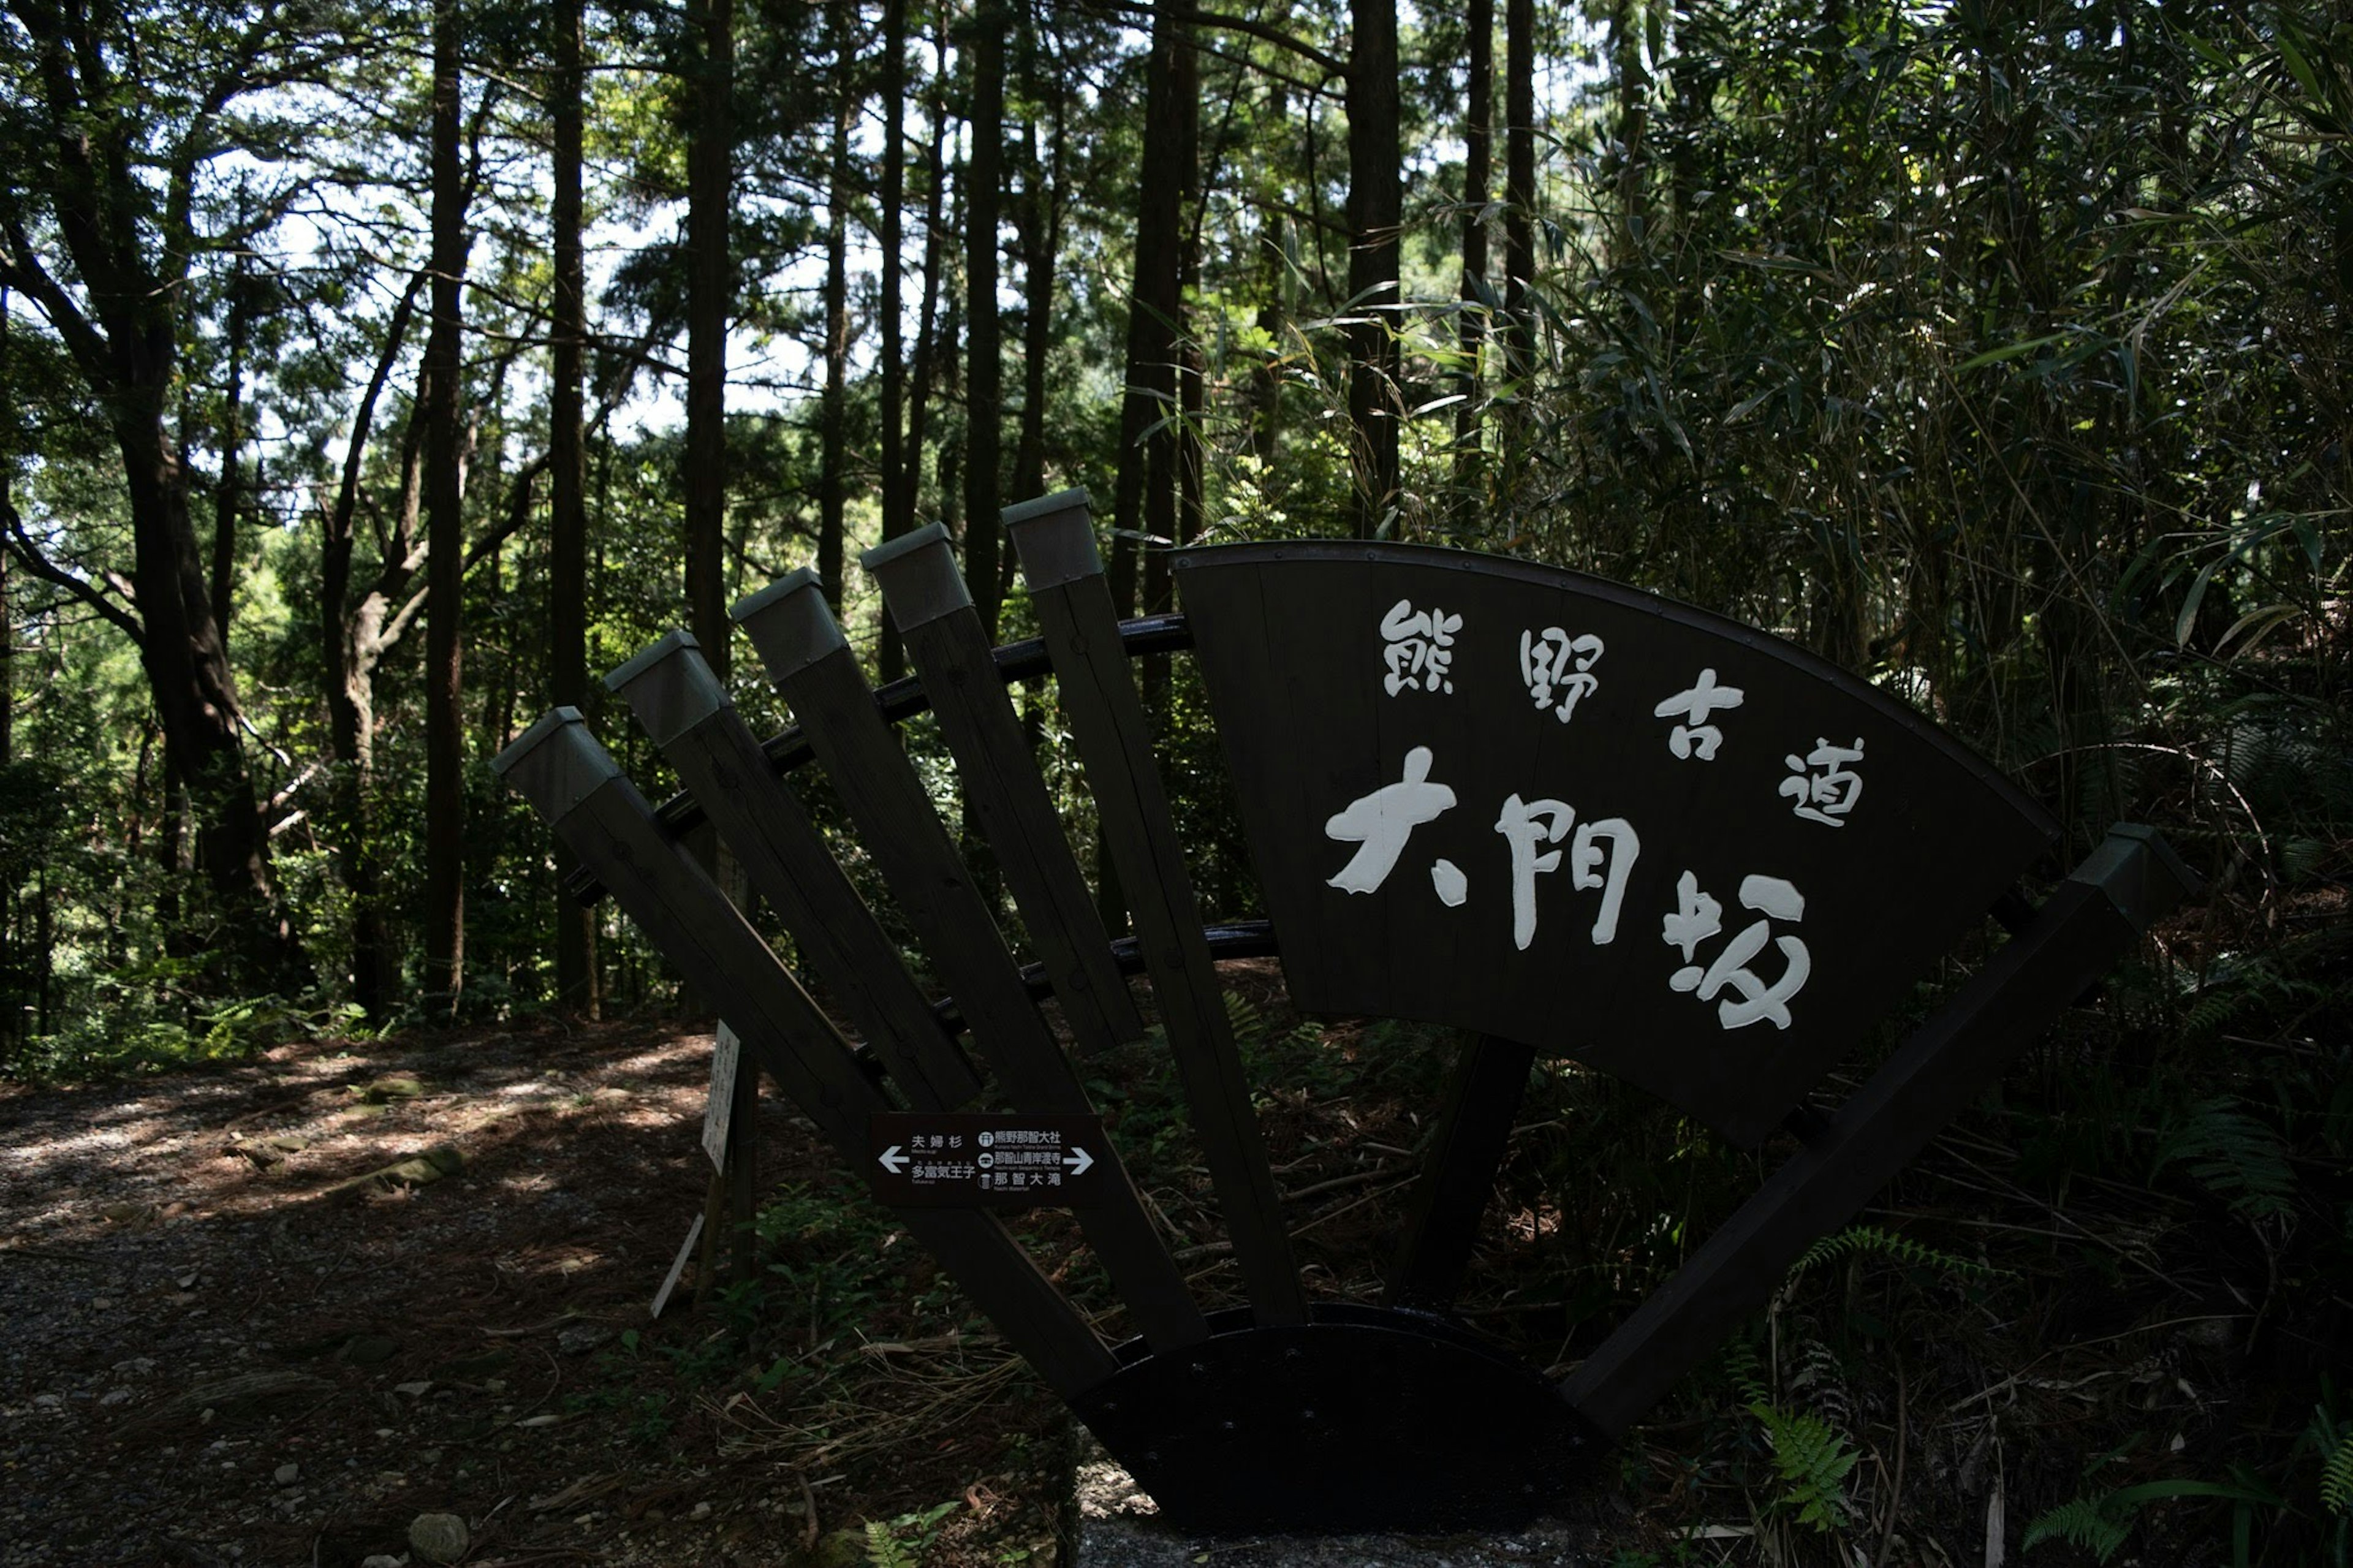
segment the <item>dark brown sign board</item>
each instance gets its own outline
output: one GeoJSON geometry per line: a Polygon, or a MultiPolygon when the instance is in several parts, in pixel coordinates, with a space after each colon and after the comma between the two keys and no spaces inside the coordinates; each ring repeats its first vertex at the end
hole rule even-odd
{"type": "Polygon", "coordinates": [[[1293,1002],[1306,1011],[1450,1023],[1591,1064],[1645,1087],[1746,1145],[1761,1139],[2057,837],[2052,819],[1995,771],[1899,700],[1766,633],[1620,585],[1499,558],[1412,547],[1300,542],[1189,551],[1173,558],[1293,1002]]]}
{"type": "Polygon", "coordinates": [[[1083,1114],[910,1112],[872,1114],[869,1119],[868,1178],[879,1201],[896,1207],[986,1208],[1085,1207],[1104,1201],[1111,1178],[1103,1163],[1109,1148],[1101,1117],[1083,1114]]]}

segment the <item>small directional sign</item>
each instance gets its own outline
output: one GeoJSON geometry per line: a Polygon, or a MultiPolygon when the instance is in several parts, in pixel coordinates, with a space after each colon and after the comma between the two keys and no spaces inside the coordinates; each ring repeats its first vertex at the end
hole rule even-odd
{"type": "Polygon", "coordinates": [[[1021,1208],[1087,1206],[1100,1200],[1108,1148],[1100,1117],[1081,1114],[953,1113],[878,1113],[870,1118],[868,1177],[879,1200],[895,1206],[1021,1208]]]}

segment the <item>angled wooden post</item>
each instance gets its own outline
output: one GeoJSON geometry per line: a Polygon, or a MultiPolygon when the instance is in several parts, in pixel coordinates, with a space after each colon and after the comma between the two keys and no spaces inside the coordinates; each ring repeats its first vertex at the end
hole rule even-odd
{"type": "MultiPolygon", "coordinates": [[[[805,569],[740,602],[731,613],[750,635],[773,680],[790,703],[905,916],[914,927],[1009,1100],[1022,1110],[1092,1112],[1092,1103],[1021,982],[1018,968],[903,751],[889,730],[812,574],[805,569]]],[[[1207,1338],[1208,1328],[1121,1164],[1107,1173],[1108,1202],[1076,1212],[1090,1246],[1098,1253],[1146,1341],[1156,1348],[1184,1345],[1207,1338]]],[[[995,682],[993,665],[975,676],[995,682]]]]}
{"type": "MultiPolygon", "coordinates": [[[[593,737],[576,709],[561,708],[543,718],[494,760],[493,767],[533,805],[686,979],[713,999],[762,1066],[853,1167],[863,1163],[866,1118],[889,1105],[860,1068],[849,1047],[699,864],[659,828],[651,807],[593,737]]],[[[1116,1366],[1101,1340],[1040,1273],[1016,1239],[990,1215],[968,1210],[902,1210],[897,1218],[935,1258],[1047,1382],[1065,1397],[1101,1383],[1116,1366]]]]}
{"type": "Polygon", "coordinates": [[[1533,1047],[1482,1034],[1464,1042],[1438,1124],[1435,1139],[1409,1202],[1406,1229],[1383,1294],[1388,1305],[1441,1313],[1453,1308],[1476,1243],[1480,1223],[1490,1202],[1536,1056],[1533,1047]]]}
{"type": "Polygon", "coordinates": [[[979,1090],[979,1079],[946,1035],[880,924],[851,886],[798,800],[777,776],[690,633],[673,631],[607,676],[607,686],[628,700],[641,727],[666,755],[734,854],[754,888],[775,907],[817,978],[838,998],[913,1106],[944,1110],[966,1102],[979,1090]]]}
{"type": "Polygon", "coordinates": [[[1915,1157],[2009,1059],[2030,1046],[2137,942],[2140,932],[2195,888],[2198,881],[2155,832],[2122,824],[1952,1001],[1917,1031],[1834,1113],[1823,1132],[1799,1150],[1685,1264],[1560,1385],[1584,1418],[1611,1438],[1620,1436],[1746,1316],[1761,1309],[1805,1247],[1846,1220],[1915,1157]]]}
{"type": "Polygon", "coordinates": [[[941,525],[934,524],[862,552],[861,563],[873,575],[954,755],[979,830],[990,845],[1081,1047],[1091,1053],[1141,1036],[1145,1026],[1111,956],[1109,941],[1003,683],[995,678],[992,649],[941,525]]]}
{"type": "Polygon", "coordinates": [[[1083,490],[1071,490],[1007,509],[1001,515],[1021,563],[1123,892],[1130,903],[1154,993],[1247,1289],[1262,1323],[1303,1321],[1305,1307],[1275,1186],[1166,791],[1150,752],[1148,725],[1121,639],[1083,490]]]}

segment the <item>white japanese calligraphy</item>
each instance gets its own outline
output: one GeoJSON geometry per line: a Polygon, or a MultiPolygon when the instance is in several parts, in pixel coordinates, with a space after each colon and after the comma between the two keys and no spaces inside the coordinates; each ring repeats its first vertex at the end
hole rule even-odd
{"type": "Polygon", "coordinates": [[[1388,646],[1383,655],[1388,672],[1384,678],[1384,689],[1393,697],[1409,689],[1451,692],[1451,670],[1455,637],[1463,625],[1463,617],[1437,608],[1417,613],[1409,599],[1400,598],[1384,616],[1379,630],[1388,646]]]}
{"type": "Polygon", "coordinates": [[[1537,710],[1550,710],[1563,725],[1570,721],[1578,700],[1597,690],[1600,681],[1591,671],[1605,649],[1601,638],[1589,633],[1571,637],[1563,628],[1551,626],[1539,633],[1523,630],[1518,652],[1523,679],[1537,710]]]}
{"type": "Polygon", "coordinates": [[[1713,760],[1724,739],[1720,728],[1706,721],[1712,712],[1737,708],[1745,700],[1745,691],[1740,688],[1717,686],[1715,669],[1706,667],[1692,688],[1662,701],[1654,710],[1655,718],[1681,717],[1668,738],[1670,749],[1678,759],[1713,760]]]}
{"type": "Polygon", "coordinates": [[[1797,923],[1803,919],[1804,900],[1795,886],[1781,879],[1753,875],[1743,878],[1738,893],[1739,904],[1763,916],[1735,935],[1704,970],[1695,962],[1698,946],[1722,933],[1722,905],[1698,887],[1694,873],[1685,870],[1677,881],[1678,909],[1663,917],[1662,940],[1680,949],[1687,963],[1669,977],[1672,990],[1696,994],[1702,1001],[1715,1000],[1727,985],[1741,997],[1718,1002],[1719,1024],[1726,1031],[1767,1019],[1781,1030],[1792,1024],[1787,1003],[1802,989],[1810,973],[1810,957],[1803,942],[1794,936],[1772,934],[1771,921],[1797,923]],[[1770,940],[1780,950],[1785,964],[1781,977],[1769,984],[1747,967],[1770,940]]]}
{"type": "Polygon", "coordinates": [[[1794,799],[1793,815],[1834,827],[1845,826],[1842,820],[1859,800],[1864,784],[1860,775],[1847,769],[1844,764],[1862,761],[1864,742],[1857,737],[1851,748],[1835,746],[1819,736],[1816,749],[1806,756],[1788,755],[1784,760],[1794,775],[1780,782],[1779,795],[1794,799]]]}
{"type": "Polygon", "coordinates": [[[1431,821],[1456,804],[1455,793],[1445,784],[1428,782],[1434,756],[1429,747],[1416,746],[1406,754],[1401,783],[1385,785],[1355,801],[1327,820],[1324,831],[1329,839],[1360,845],[1349,862],[1326,883],[1353,894],[1377,891],[1393,868],[1415,826],[1431,821]]]}
{"type": "MultiPolygon", "coordinates": [[[[1563,858],[1558,848],[1538,853],[1541,845],[1557,844],[1568,835],[1577,813],[1567,803],[1551,799],[1525,802],[1515,793],[1507,797],[1493,828],[1507,839],[1513,862],[1514,943],[1523,952],[1531,946],[1536,928],[1535,878],[1558,869],[1563,858]]],[[[1625,820],[1614,817],[1579,826],[1569,851],[1572,888],[1580,890],[1603,890],[1601,909],[1590,933],[1596,945],[1613,942],[1627,880],[1640,848],[1638,837],[1625,820]],[[1600,869],[1606,859],[1609,868],[1606,879],[1600,869]]]]}

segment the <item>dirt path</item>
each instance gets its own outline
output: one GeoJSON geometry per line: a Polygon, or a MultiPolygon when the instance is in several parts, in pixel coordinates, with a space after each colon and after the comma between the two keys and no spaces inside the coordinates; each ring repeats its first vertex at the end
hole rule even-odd
{"type": "MultiPolygon", "coordinates": [[[[647,1323],[647,1306],[702,1201],[707,1173],[699,1142],[710,1037],[664,1028],[609,1024],[579,1030],[487,1031],[358,1046],[289,1046],[232,1070],[0,1094],[0,1563],[340,1564],[407,1552],[411,1521],[438,1511],[466,1522],[470,1563],[764,1563],[814,1561],[823,1535],[893,1500],[862,1496],[857,1477],[786,1474],[757,1443],[722,1443],[721,1400],[680,1392],[691,1356],[706,1377],[733,1371],[707,1311],[647,1323]],[[416,1183],[349,1181],[430,1154],[416,1183]]],[[[791,1117],[768,1105],[762,1130],[772,1173],[819,1160],[791,1117]]],[[[1020,1489],[1009,1475],[976,1489],[963,1512],[1010,1520],[1020,1489]]],[[[941,1473],[980,1474],[969,1451],[941,1473]]]]}

